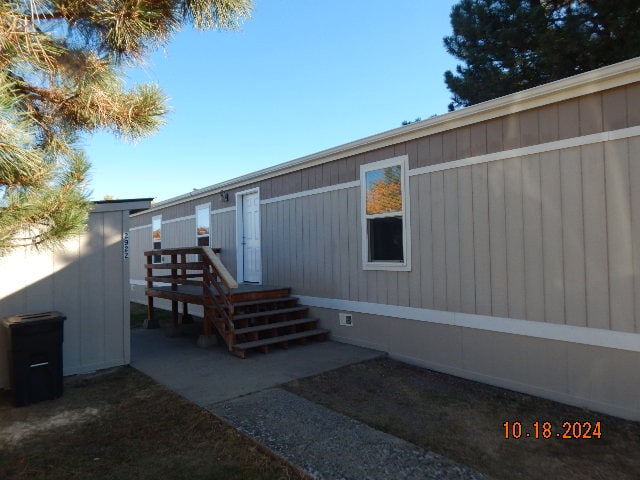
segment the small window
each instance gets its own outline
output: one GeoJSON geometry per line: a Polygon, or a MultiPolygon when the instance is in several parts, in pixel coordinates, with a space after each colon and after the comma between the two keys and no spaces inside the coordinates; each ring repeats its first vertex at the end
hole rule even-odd
{"type": "Polygon", "coordinates": [[[196,246],[210,246],[210,205],[208,204],[196,206],[196,246]]]}
{"type": "Polygon", "coordinates": [[[363,231],[363,268],[375,270],[410,270],[410,260],[408,206],[407,155],[361,166],[361,179],[363,231]]]}
{"type": "MultiPolygon", "coordinates": [[[[158,250],[162,248],[162,217],[163,216],[160,215],[152,217],[152,250],[158,250]]],[[[162,263],[162,255],[153,255],[152,263],[162,263]]]]}

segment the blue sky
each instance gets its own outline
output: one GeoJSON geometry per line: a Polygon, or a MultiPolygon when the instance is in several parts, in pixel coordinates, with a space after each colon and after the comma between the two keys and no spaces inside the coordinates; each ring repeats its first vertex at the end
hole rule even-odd
{"type": "Polygon", "coordinates": [[[451,32],[449,13],[456,1],[436,0],[347,0],[254,0],[254,14],[235,32],[198,32],[188,29],[177,34],[165,49],[154,53],[146,67],[128,71],[129,81],[158,83],[170,99],[171,112],[164,127],[157,133],[134,144],[124,143],[105,133],[86,139],[85,146],[92,164],[90,188],[96,201],[109,194],[117,198],[153,197],[162,200],[264,168],[398,127],[404,121],[445,113],[451,97],[443,81],[443,71],[456,68],[456,59],[446,53],[441,39],[451,32]]]}

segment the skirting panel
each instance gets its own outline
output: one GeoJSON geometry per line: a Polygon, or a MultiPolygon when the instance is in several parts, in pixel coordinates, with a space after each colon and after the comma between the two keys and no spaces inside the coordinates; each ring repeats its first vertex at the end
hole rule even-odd
{"type": "Polygon", "coordinates": [[[321,320],[322,327],[330,329],[333,340],[386,351],[392,357],[405,362],[462,377],[538,396],[624,418],[640,421],[640,352],[617,349],[458,326],[441,324],[362,313],[352,313],[353,326],[339,325],[338,310],[316,307],[312,307],[312,315],[321,320]]]}

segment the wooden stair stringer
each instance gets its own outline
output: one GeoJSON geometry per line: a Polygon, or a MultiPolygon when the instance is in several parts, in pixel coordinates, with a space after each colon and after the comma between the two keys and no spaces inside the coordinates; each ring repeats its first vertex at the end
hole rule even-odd
{"type": "Polygon", "coordinates": [[[287,349],[291,342],[304,344],[311,340],[324,341],[328,336],[330,331],[317,327],[318,319],[308,317],[308,307],[298,304],[298,298],[290,296],[290,288],[282,288],[260,292],[252,292],[251,296],[243,295],[238,295],[232,300],[233,310],[232,319],[234,327],[233,332],[219,332],[224,338],[230,352],[244,359],[248,351],[257,350],[267,354],[270,347],[277,346],[287,349]]]}

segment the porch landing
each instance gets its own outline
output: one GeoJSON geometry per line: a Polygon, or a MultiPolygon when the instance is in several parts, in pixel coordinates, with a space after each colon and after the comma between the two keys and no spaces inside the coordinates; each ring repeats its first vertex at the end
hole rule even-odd
{"type": "MultiPolygon", "coordinates": [[[[204,305],[204,301],[203,290],[201,286],[189,285],[177,285],[173,287],[170,285],[165,286],[156,286],[147,289],[147,296],[151,296],[199,305],[204,305]]],[[[279,295],[286,291],[288,292],[288,287],[281,286],[263,285],[248,283],[239,283],[237,288],[234,288],[229,295],[229,298],[236,302],[255,300],[259,298],[267,298],[279,295]]]]}

